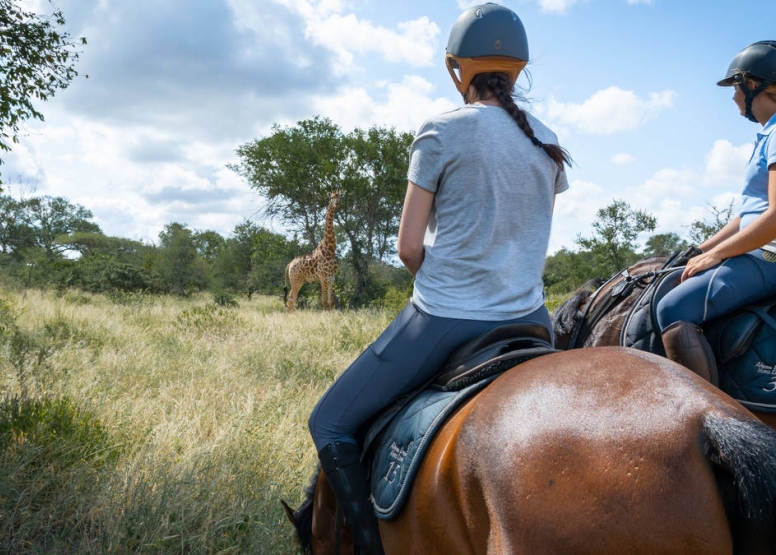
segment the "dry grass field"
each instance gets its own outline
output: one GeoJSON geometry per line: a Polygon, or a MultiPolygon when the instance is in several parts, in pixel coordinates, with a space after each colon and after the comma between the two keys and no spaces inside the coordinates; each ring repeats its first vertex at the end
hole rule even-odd
{"type": "Polygon", "coordinates": [[[314,468],[315,456],[306,428],[306,418],[318,397],[339,372],[380,333],[393,315],[376,311],[339,312],[303,311],[286,315],[279,299],[239,300],[239,308],[220,308],[208,298],[185,299],[133,296],[114,299],[82,293],[0,292],[0,482],[0,553],[25,553],[222,553],[295,554],[291,524],[286,521],[279,499],[297,505],[314,468]]]}
{"type": "Polygon", "coordinates": [[[256,297],[233,308],[220,307],[208,296],[190,299],[136,296],[110,297],[72,292],[0,292],[0,553],[28,554],[296,554],[293,533],[280,505],[281,498],[297,506],[317,460],[306,427],[307,416],[326,387],[386,326],[396,311],[337,311],[303,310],[287,315],[279,299],[256,297]]]}

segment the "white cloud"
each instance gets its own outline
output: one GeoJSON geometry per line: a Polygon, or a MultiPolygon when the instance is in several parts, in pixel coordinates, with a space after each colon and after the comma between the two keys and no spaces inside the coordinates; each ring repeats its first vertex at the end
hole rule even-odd
{"type": "Polygon", "coordinates": [[[421,123],[431,115],[450,110],[457,106],[444,97],[434,98],[434,86],[422,77],[410,75],[405,77],[401,83],[385,83],[379,84],[385,94],[385,99],[381,101],[375,98],[364,88],[350,88],[340,91],[333,97],[321,97],[313,101],[314,111],[330,118],[347,131],[357,127],[365,128],[374,125],[385,127],[394,127],[399,131],[415,132],[421,123]]]}
{"type": "Polygon", "coordinates": [[[631,154],[627,153],[619,153],[615,155],[610,159],[612,164],[617,165],[626,165],[634,162],[635,158],[631,154]]]}
{"type": "Polygon", "coordinates": [[[543,12],[563,14],[572,6],[576,4],[579,0],[536,0],[543,12]]]}
{"type": "Polygon", "coordinates": [[[638,189],[642,199],[640,206],[645,205],[654,205],[655,202],[663,198],[673,198],[687,196],[696,196],[702,194],[702,190],[699,177],[695,171],[688,169],[679,170],[672,168],[665,168],[658,171],[650,178],[645,181],[638,189]]]}
{"type": "Polygon", "coordinates": [[[577,248],[574,242],[578,235],[587,236],[590,232],[590,227],[596,216],[597,211],[611,201],[610,196],[602,187],[594,183],[580,180],[572,180],[569,189],[556,197],[551,236],[548,251],[552,253],[563,247],[573,250],[577,248]]]}
{"type": "Polygon", "coordinates": [[[582,103],[560,103],[552,96],[546,104],[547,114],[554,120],[563,124],[573,126],[581,132],[594,135],[606,135],[618,132],[635,130],[662,111],[673,106],[674,92],[669,90],[658,93],[650,93],[647,98],[642,98],[632,92],[613,86],[604,90],[598,91],[582,103]]]}
{"type": "Polygon", "coordinates": [[[743,179],[745,167],[752,153],[752,146],[747,144],[736,147],[726,140],[717,140],[706,157],[706,164],[704,176],[704,182],[713,185],[726,185],[738,190],[743,186],[743,179]]]}
{"type": "Polygon", "coordinates": [[[96,222],[106,234],[150,241],[155,240],[164,225],[173,222],[186,223],[193,229],[213,229],[225,236],[229,235],[241,218],[252,217],[259,209],[259,198],[238,175],[224,166],[233,156],[234,143],[184,141],[172,134],[142,125],[117,128],[73,116],[65,117],[53,110],[41,132],[31,133],[27,138],[23,148],[13,150],[8,163],[16,170],[9,180],[34,187],[36,195],[61,196],[92,211],[96,222]],[[139,147],[147,144],[151,152],[156,145],[169,145],[170,157],[161,156],[139,163],[133,158],[139,147]]]}
{"type": "Polygon", "coordinates": [[[306,0],[274,0],[279,3],[295,10],[305,20],[305,35],[316,44],[322,46],[335,53],[338,59],[337,71],[342,74],[354,69],[354,54],[363,55],[373,53],[380,55],[384,60],[393,63],[407,64],[413,67],[426,67],[434,65],[440,28],[427,17],[399,23],[396,30],[374,25],[370,21],[360,20],[352,13],[343,15],[344,6],[341,2],[331,1],[314,5],[306,0]]]}
{"type": "MultiPolygon", "coordinates": [[[[536,2],[542,12],[549,13],[565,14],[568,9],[579,2],[579,0],[536,0],[536,2]]],[[[476,5],[483,4],[485,0],[457,0],[458,7],[463,10],[476,5]]]]}
{"type": "MultiPolygon", "coordinates": [[[[591,224],[595,221],[598,210],[610,204],[614,198],[624,199],[632,208],[646,211],[656,217],[658,226],[653,233],[675,233],[684,239],[689,239],[690,225],[696,221],[714,222],[717,212],[726,210],[732,203],[734,215],[739,207],[744,167],[752,149],[751,145],[735,146],[725,140],[716,140],[706,156],[704,165],[699,167],[673,168],[669,167],[658,170],[650,177],[637,185],[618,189],[613,195],[611,188],[603,188],[597,184],[578,180],[572,182],[569,190],[558,196],[555,206],[555,214],[549,252],[553,253],[563,246],[575,250],[574,240],[579,234],[586,238],[591,232],[591,224]]],[[[626,153],[621,153],[611,159],[623,161],[632,158],[626,153]]]]}
{"type": "MultiPolygon", "coordinates": [[[[647,211],[658,218],[658,227],[654,233],[674,232],[687,239],[690,225],[695,221],[714,221],[716,212],[727,209],[732,203],[735,214],[740,203],[740,191],[743,185],[744,168],[752,149],[751,145],[734,146],[727,140],[716,140],[705,158],[704,168],[662,168],[641,184],[623,191],[623,196],[631,206],[647,211]]],[[[600,206],[607,204],[609,200],[604,200],[600,206]]]]}

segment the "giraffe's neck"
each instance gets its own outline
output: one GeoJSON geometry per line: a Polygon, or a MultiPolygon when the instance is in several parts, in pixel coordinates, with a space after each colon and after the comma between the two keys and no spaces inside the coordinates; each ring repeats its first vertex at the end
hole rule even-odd
{"type": "Polygon", "coordinates": [[[336,245],[333,226],[334,212],[333,206],[330,204],[327,211],[325,223],[325,232],[324,237],[319,245],[322,251],[329,256],[334,256],[336,245]]]}

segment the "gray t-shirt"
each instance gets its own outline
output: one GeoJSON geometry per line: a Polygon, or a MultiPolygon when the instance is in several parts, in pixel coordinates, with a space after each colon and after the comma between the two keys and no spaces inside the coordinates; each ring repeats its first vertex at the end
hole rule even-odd
{"type": "MultiPolygon", "coordinates": [[[[538,309],[544,302],[542,275],[549,239],[555,194],[568,189],[567,176],[542,149],[532,143],[505,109],[492,106],[468,105],[432,118],[421,126],[411,147],[408,180],[425,189],[436,194],[425,239],[425,258],[416,276],[412,301],[422,310],[435,316],[477,320],[505,320],[522,317],[538,309]]],[[[542,142],[558,144],[556,135],[533,116],[527,114],[531,127],[542,142]]]]}

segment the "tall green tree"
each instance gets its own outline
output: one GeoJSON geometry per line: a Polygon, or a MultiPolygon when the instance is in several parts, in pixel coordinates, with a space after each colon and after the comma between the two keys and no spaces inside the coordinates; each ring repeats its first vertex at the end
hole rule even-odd
{"type": "Polygon", "coordinates": [[[163,285],[169,292],[182,296],[189,294],[192,290],[207,288],[207,267],[197,251],[192,231],[183,224],[173,222],[167,225],[159,235],[160,244],[154,265],[154,269],[159,275],[163,285]]]}
{"type": "Polygon", "coordinates": [[[83,207],[72,203],[61,197],[35,197],[15,199],[7,195],[0,195],[0,262],[3,266],[4,277],[29,285],[47,285],[66,286],[72,275],[73,262],[64,256],[70,249],[69,245],[61,243],[60,239],[77,232],[101,233],[99,226],[91,221],[92,213],[83,207]]]}
{"type": "Polygon", "coordinates": [[[689,245],[686,241],[682,240],[678,234],[671,232],[667,233],[653,235],[648,238],[644,246],[643,256],[647,257],[660,256],[667,256],[678,250],[685,250],[689,245]]]}
{"type": "Polygon", "coordinates": [[[49,16],[43,16],[23,9],[20,2],[13,0],[0,0],[0,100],[0,150],[10,151],[11,143],[18,143],[19,126],[27,119],[44,120],[43,114],[34,106],[33,101],[47,101],[57,90],[66,88],[77,75],[75,64],[79,57],[78,47],[87,43],[84,38],[75,40],[64,28],[66,22],[61,11],[56,10],[49,16]]]}
{"type": "Polygon", "coordinates": [[[108,236],[94,232],[77,232],[67,236],[60,237],[58,241],[80,255],[73,265],[69,285],[77,286],[85,290],[97,292],[116,291],[130,292],[137,291],[158,292],[160,288],[158,276],[144,266],[146,259],[153,256],[156,247],[129,239],[108,236]]]}
{"type": "Polygon", "coordinates": [[[593,255],[588,251],[574,252],[564,247],[546,258],[543,276],[543,280],[546,290],[553,293],[565,293],[573,291],[589,279],[602,276],[596,273],[596,269],[593,263],[593,255]]]}
{"type": "Polygon", "coordinates": [[[632,209],[628,203],[623,200],[614,200],[611,204],[598,210],[596,219],[593,223],[593,236],[585,238],[580,235],[576,241],[578,245],[592,253],[597,272],[601,275],[610,275],[635,262],[640,256],[636,251],[638,238],[641,233],[654,231],[658,222],[654,216],[645,211],[632,209]]]}
{"type": "Polygon", "coordinates": [[[219,253],[225,246],[225,240],[218,232],[211,230],[206,230],[202,231],[194,231],[192,235],[192,240],[199,256],[209,264],[212,264],[217,257],[219,253]]]}
{"type": "Polygon", "coordinates": [[[60,239],[77,232],[101,233],[99,226],[92,221],[93,215],[91,211],[82,206],[72,203],[63,197],[42,196],[29,199],[27,203],[28,223],[34,231],[36,246],[45,251],[49,258],[60,256],[69,249],[67,244],[60,243],[60,239]]]}
{"type": "Polygon", "coordinates": [[[349,301],[351,307],[362,304],[361,295],[366,290],[370,266],[375,261],[385,261],[388,256],[395,253],[395,241],[398,231],[407,182],[408,151],[413,139],[411,134],[398,132],[393,129],[373,127],[366,131],[357,129],[345,137],[345,144],[348,156],[343,165],[341,206],[336,215],[336,220],[341,231],[348,240],[348,259],[355,272],[356,283],[349,301]]]}
{"type": "Polygon", "coordinates": [[[323,221],[331,190],[340,190],[340,207],[335,216],[338,250],[353,268],[356,282],[348,303],[352,306],[366,302],[360,297],[365,288],[370,265],[374,260],[386,261],[395,251],[395,242],[406,186],[408,151],[413,135],[375,126],[367,131],[357,129],[346,135],[328,119],[316,117],[286,128],[275,126],[270,136],[241,146],[237,151],[240,162],[230,167],[246,179],[268,202],[268,214],[279,216],[289,229],[304,238],[309,249],[313,248],[323,236],[323,221]]]}
{"type": "Polygon", "coordinates": [[[245,294],[249,297],[255,292],[277,295],[282,291],[284,268],[288,262],[303,251],[298,241],[289,239],[284,236],[257,225],[251,221],[245,220],[236,226],[232,233],[224,242],[213,261],[213,284],[217,289],[228,292],[245,294]]]}
{"type": "Polygon", "coordinates": [[[15,199],[9,195],[0,194],[0,253],[8,255],[18,259],[23,251],[35,246],[35,232],[30,221],[29,206],[29,200],[15,199]]]}
{"type": "Polygon", "coordinates": [[[284,236],[259,227],[253,239],[253,251],[251,261],[251,269],[249,277],[250,290],[266,294],[277,294],[281,291],[284,281],[284,270],[289,261],[302,252],[302,248],[297,241],[288,239],[284,236]]]}
{"type": "Polygon", "coordinates": [[[213,263],[213,284],[220,290],[235,293],[243,293],[250,296],[253,291],[250,285],[251,260],[254,252],[254,239],[260,228],[252,222],[246,220],[236,225],[231,235],[225,240],[223,248],[219,249],[213,263]]]}
{"type": "Polygon", "coordinates": [[[343,150],[343,135],[339,127],[326,118],[316,117],[299,122],[293,127],[273,126],[271,135],[241,146],[236,150],[241,162],[230,167],[244,177],[252,187],[267,199],[267,214],[273,216],[278,216],[291,231],[300,233],[311,246],[318,242],[320,230],[330,192],[341,187],[341,165],[345,156],[343,150]]]}

